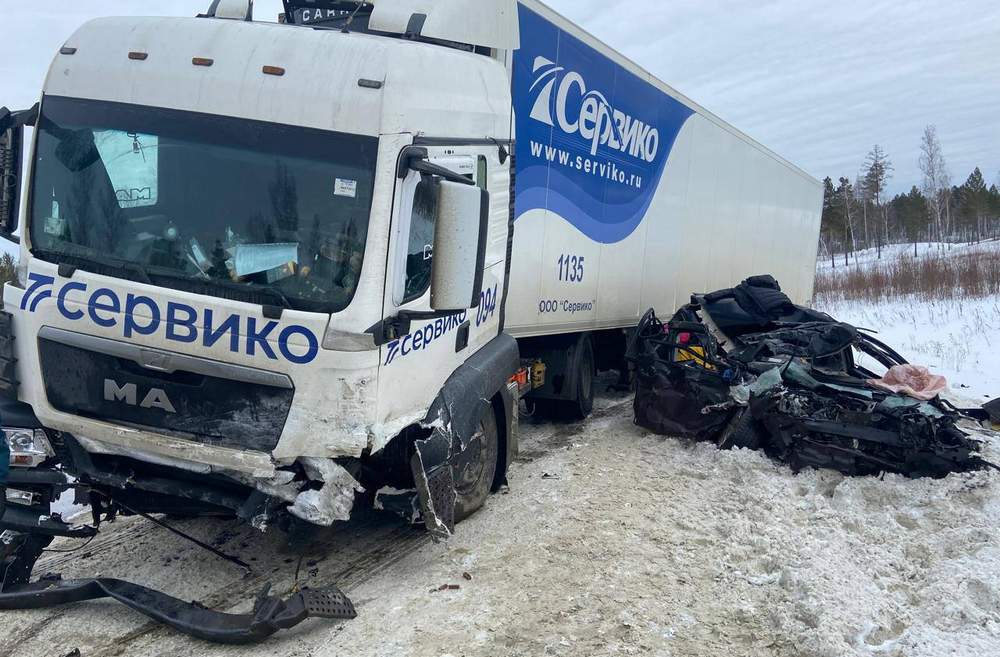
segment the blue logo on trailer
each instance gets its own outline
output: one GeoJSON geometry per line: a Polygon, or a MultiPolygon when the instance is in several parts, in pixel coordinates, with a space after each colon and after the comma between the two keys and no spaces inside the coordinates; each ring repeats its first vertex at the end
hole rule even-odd
{"type": "Polygon", "coordinates": [[[517,118],[517,147],[518,169],[515,208],[518,217],[531,210],[546,209],[563,217],[592,240],[609,244],[625,240],[641,223],[656,192],[672,147],[683,125],[694,111],[520,4],[521,49],[515,53],[513,95],[517,118]]]}

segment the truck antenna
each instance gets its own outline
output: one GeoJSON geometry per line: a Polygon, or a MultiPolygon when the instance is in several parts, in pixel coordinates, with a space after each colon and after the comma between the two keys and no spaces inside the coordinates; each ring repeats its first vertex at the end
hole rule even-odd
{"type": "Polygon", "coordinates": [[[365,6],[366,2],[363,0],[358,0],[357,5],[352,14],[348,18],[341,31],[346,34],[350,32],[350,27],[354,19],[361,9],[365,6]]]}

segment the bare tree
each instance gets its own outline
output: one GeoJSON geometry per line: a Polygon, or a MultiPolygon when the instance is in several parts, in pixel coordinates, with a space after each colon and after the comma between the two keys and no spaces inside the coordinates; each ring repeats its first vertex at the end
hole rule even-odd
{"type": "Polygon", "coordinates": [[[945,220],[948,213],[949,198],[951,183],[941,145],[934,125],[928,125],[925,129],[921,144],[921,155],[919,159],[919,165],[923,175],[923,183],[922,190],[927,201],[931,215],[938,241],[943,242],[946,229],[945,220]]]}
{"type": "MultiPolygon", "coordinates": [[[[889,242],[888,206],[884,201],[886,193],[886,185],[892,176],[893,166],[888,157],[880,146],[876,143],[866,158],[863,183],[865,187],[866,195],[874,202],[877,215],[882,218],[884,233],[885,243],[889,242]]],[[[878,238],[878,253],[881,258],[882,239],[878,238]]]]}
{"type": "Polygon", "coordinates": [[[856,259],[857,244],[854,229],[854,222],[852,210],[852,206],[855,202],[854,195],[855,193],[849,180],[845,177],[839,178],[839,185],[835,193],[836,195],[837,204],[842,206],[841,210],[843,214],[845,233],[845,267],[847,264],[848,251],[855,254],[856,259]]]}
{"type": "Polygon", "coordinates": [[[863,246],[866,249],[870,247],[870,240],[868,224],[868,208],[869,198],[866,191],[862,174],[860,173],[856,176],[853,188],[856,202],[862,208],[863,246]]]}

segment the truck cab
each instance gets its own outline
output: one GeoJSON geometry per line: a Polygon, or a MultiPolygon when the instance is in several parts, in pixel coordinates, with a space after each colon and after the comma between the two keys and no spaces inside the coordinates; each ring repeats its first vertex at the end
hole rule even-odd
{"type": "MultiPolygon", "coordinates": [[[[225,0],[199,18],[107,18],[87,23],[56,55],[35,110],[6,116],[10,155],[24,125],[35,126],[20,212],[7,211],[3,230],[21,226],[19,280],[3,289],[8,354],[3,386],[38,419],[28,444],[11,448],[35,449],[62,478],[39,504],[71,486],[97,509],[129,513],[226,512],[263,528],[275,521],[325,526],[346,518],[359,500],[419,518],[437,536],[445,536],[502,484],[516,447],[516,342],[502,332],[512,229],[511,93],[505,59],[518,44],[515,2],[490,2],[496,11],[463,12],[452,3],[327,3],[345,19],[338,24],[304,24],[303,12],[290,5],[285,24],[253,22],[248,4],[225,0]]],[[[38,504],[28,513],[6,514],[2,526],[15,531],[48,512],[38,504]]],[[[8,489],[25,478],[12,471],[8,489]]]]}

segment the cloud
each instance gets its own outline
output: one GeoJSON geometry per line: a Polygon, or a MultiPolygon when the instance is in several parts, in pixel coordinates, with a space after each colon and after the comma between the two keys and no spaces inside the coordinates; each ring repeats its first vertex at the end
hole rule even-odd
{"type": "Polygon", "coordinates": [[[896,164],[892,191],[904,191],[921,180],[918,165],[920,137],[926,124],[936,124],[955,183],[962,182],[977,165],[991,181],[1000,175],[1000,2],[988,0],[929,1],[845,0],[836,4],[781,0],[760,1],[640,0],[627,4],[593,0],[550,0],[551,6],[650,70],[653,74],[818,177],[855,174],[874,143],[882,145],[896,164]]]}

